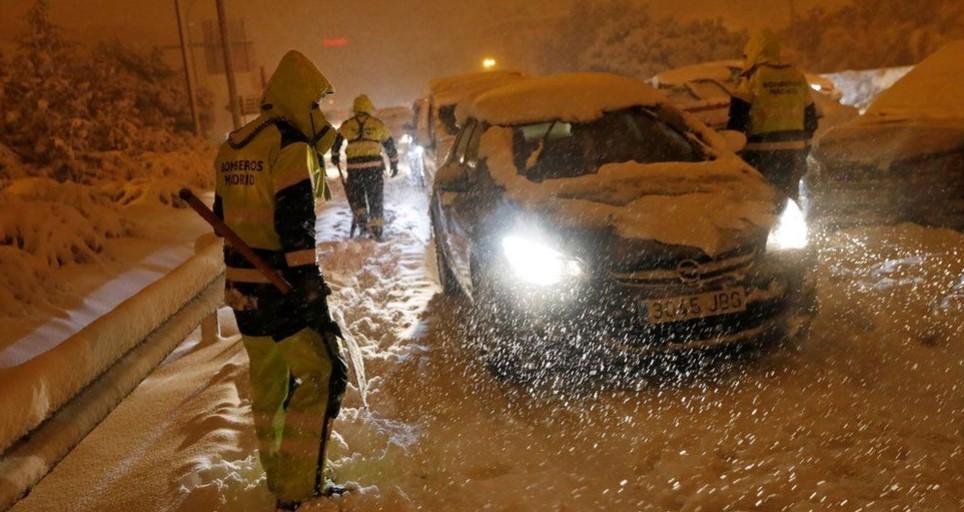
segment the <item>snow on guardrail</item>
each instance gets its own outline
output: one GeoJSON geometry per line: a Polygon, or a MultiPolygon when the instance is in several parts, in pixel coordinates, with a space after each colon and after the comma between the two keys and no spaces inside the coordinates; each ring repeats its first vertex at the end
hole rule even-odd
{"type": "Polygon", "coordinates": [[[54,350],[42,354],[20,365],[0,370],[0,412],[0,455],[20,438],[38,426],[192,300],[224,271],[220,243],[212,238],[199,245],[195,255],[166,275],[63,342],[54,350]]]}

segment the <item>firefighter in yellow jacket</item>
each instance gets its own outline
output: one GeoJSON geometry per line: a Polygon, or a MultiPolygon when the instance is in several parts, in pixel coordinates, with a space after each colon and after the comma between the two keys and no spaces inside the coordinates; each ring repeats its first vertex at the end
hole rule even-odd
{"type": "Polygon", "coordinates": [[[380,120],[374,116],[375,106],[365,94],[355,98],[353,106],[354,117],[344,122],[339,129],[332,150],[332,161],[337,168],[340,164],[340,154],[342,146],[347,142],[345,150],[347,161],[347,188],[346,192],[356,225],[362,231],[370,231],[377,239],[381,239],[384,223],[383,191],[384,187],[384,167],[382,151],[389,157],[392,177],[398,174],[398,155],[390,132],[380,120]]]}
{"type": "Polygon", "coordinates": [[[790,197],[797,198],[800,179],[806,171],[806,159],[813,134],[817,127],[817,111],[811,96],[811,90],[803,73],[789,63],[783,62],[779,43],[772,31],[765,30],[751,36],[744,52],[744,69],[741,82],[731,102],[728,128],[744,132],[748,142],[742,156],[748,163],[756,168],[776,186],[790,197]]]}
{"type": "Polygon", "coordinates": [[[332,322],[326,303],[329,291],[316,264],[314,201],[322,196],[325,185],[318,159],[333,143],[334,131],[318,108],[318,101],[331,91],[331,85],[308,59],[294,50],[284,56],[268,84],[262,100],[261,116],[231,134],[217,153],[215,213],[294,287],[292,292],[283,296],[232,247],[225,245],[226,283],[225,301],[233,309],[250,362],[253,413],[262,465],[267,475],[267,487],[276,495],[280,509],[295,510],[305,498],[342,491],[325,476],[326,447],[332,421],[338,414],[347,379],[347,368],[341,354],[338,326],[332,322]]]}

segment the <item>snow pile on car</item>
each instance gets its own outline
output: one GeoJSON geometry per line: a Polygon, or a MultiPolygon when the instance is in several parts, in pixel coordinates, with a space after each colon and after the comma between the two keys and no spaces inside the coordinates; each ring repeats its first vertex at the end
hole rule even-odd
{"type": "Polygon", "coordinates": [[[731,69],[740,69],[743,63],[739,60],[724,60],[720,61],[713,61],[681,67],[661,72],[653,76],[650,80],[655,87],[665,87],[681,85],[694,80],[707,79],[716,80],[722,82],[732,82],[734,73],[731,69]]]}
{"type": "Polygon", "coordinates": [[[961,93],[961,78],[964,74],[964,39],[946,45],[919,64],[904,77],[877,98],[866,112],[868,116],[884,116],[890,118],[915,117],[942,118],[964,118],[964,97],[961,93]]]}
{"type": "Polygon", "coordinates": [[[756,171],[734,157],[696,163],[671,163],[643,164],[632,162],[603,165],[596,174],[572,178],[552,179],[536,183],[519,174],[512,160],[511,146],[512,134],[510,128],[492,128],[483,135],[479,153],[484,157],[495,180],[505,188],[507,196],[521,206],[551,217],[555,223],[576,227],[612,228],[619,236],[629,239],[655,240],[666,244],[696,247],[713,256],[738,247],[752,237],[763,236],[773,223],[775,192],[756,171]]]}
{"type": "Polygon", "coordinates": [[[489,91],[479,96],[467,111],[470,116],[494,125],[513,125],[554,119],[569,122],[585,122],[600,118],[603,113],[639,105],[654,106],[666,103],[664,96],[654,89],[634,79],[606,73],[572,73],[555,75],[524,80],[489,91]]]}
{"type": "Polygon", "coordinates": [[[457,104],[463,101],[469,100],[486,91],[525,78],[525,74],[515,71],[494,71],[492,72],[476,73],[464,75],[458,75],[441,79],[437,79],[430,82],[430,88],[435,98],[437,106],[457,104]]]}

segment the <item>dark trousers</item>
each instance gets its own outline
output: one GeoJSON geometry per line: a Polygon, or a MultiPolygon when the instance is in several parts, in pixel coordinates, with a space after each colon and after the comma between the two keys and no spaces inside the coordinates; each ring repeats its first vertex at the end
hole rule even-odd
{"type": "Polygon", "coordinates": [[[371,167],[373,168],[352,169],[348,170],[347,185],[347,198],[357,223],[362,228],[367,227],[379,232],[384,224],[383,196],[384,188],[384,173],[382,167],[371,167]]]}
{"type": "Polygon", "coordinates": [[[806,164],[807,150],[785,150],[757,151],[747,150],[740,155],[749,164],[758,170],[776,188],[791,198],[798,199],[799,191],[799,183],[806,171],[806,164]]]}

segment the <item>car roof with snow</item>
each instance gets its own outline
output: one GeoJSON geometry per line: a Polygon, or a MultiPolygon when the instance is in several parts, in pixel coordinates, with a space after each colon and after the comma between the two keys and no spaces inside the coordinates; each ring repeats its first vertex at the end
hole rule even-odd
{"type": "Polygon", "coordinates": [[[664,95],[649,85],[635,79],[607,73],[569,73],[531,78],[493,89],[482,94],[468,107],[467,115],[493,125],[514,125],[553,120],[572,122],[587,122],[600,118],[605,113],[636,106],[654,106],[666,104],[666,99],[664,95]]]}
{"type": "Polygon", "coordinates": [[[436,104],[441,105],[455,104],[472,97],[484,91],[504,84],[523,79],[527,76],[519,71],[491,71],[458,75],[431,80],[429,84],[430,94],[435,97],[436,104]]]}
{"type": "MultiPolygon", "coordinates": [[[[738,59],[723,60],[704,62],[663,71],[650,78],[649,83],[658,88],[666,88],[678,86],[697,80],[713,80],[723,83],[734,83],[736,76],[742,72],[742,61],[738,59]]],[[[820,75],[804,72],[807,81],[812,85],[816,84],[825,89],[831,89],[835,87],[832,81],[820,75]]]]}
{"type": "Polygon", "coordinates": [[[680,85],[690,81],[704,79],[712,79],[726,82],[733,79],[734,70],[740,70],[742,65],[740,60],[722,60],[707,62],[675,68],[658,73],[651,78],[651,82],[654,86],[661,87],[680,85]]]}
{"type": "Polygon", "coordinates": [[[964,40],[959,40],[946,45],[925,59],[890,88],[880,94],[867,110],[866,117],[871,118],[883,116],[893,118],[911,117],[916,118],[964,118],[964,94],[961,94],[961,77],[964,77],[964,40]]]}

